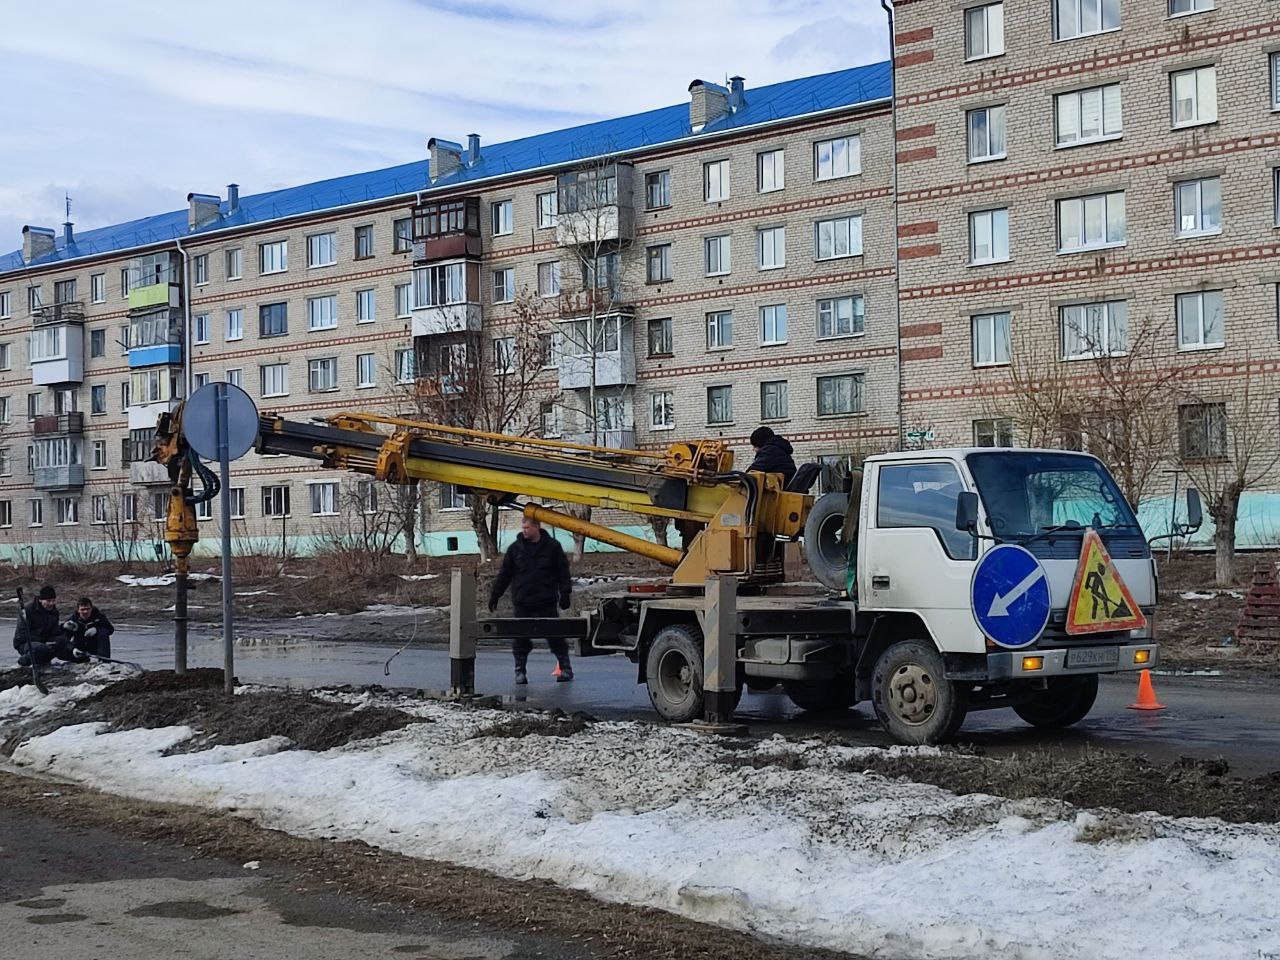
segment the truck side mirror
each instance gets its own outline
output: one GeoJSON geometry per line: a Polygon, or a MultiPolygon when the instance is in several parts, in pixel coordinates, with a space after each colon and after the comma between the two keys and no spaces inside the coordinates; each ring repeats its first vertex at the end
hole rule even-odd
{"type": "Polygon", "coordinates": [[[956,506],[956,519],[955,524],[957,529],[973,534],[977,533],[978,503],[978,496],[975,492],[963,491],[958,494],[956,506]]]}
{"type": "Polygon", "coordinates": [[[1186,492],[1187,508],[1187,517],[1186,532],[1190,533],[1199,529],[1203,521],[1203,510],[1200,496],[1196,488],[1188,488],[1186,492]]]}

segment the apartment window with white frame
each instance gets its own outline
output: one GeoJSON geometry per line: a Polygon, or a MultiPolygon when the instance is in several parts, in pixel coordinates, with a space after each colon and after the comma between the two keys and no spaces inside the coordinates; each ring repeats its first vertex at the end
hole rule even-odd
{"type": "Polygon", "coordinates": [[[1115,192],[1062,199],[1057,202],[1059,252],[1072,252],[1123,245],[1126,241],[1125,191],[1115,192]]]}
{"type": "Polygon", "coordinates": [[[1217,348],[1224,346],[1223,290],[1211,290],[1176,295],[1176,310],[1179,348],[1185,350],[1217,348]]]}
{"type": "Polygon", "coordinates": [[[376,369],[375,354],[371,353],[356,354],[356,388],[369,388],[376,386],[376,369]]]}
{"type": "Polygon", "coordinates": [[[78,499],[73,497],[54,497],[58,525],[74,525],[79,522],[78,507],[78,499]]]}
{"type": "Polygon", "coordinates": [[[758,229],[758,265],[761,270],[779,269],[785,267],[786,263],[785,250],[785,226],[778,226],[758,229]]]}
{"type": "Polygon", "coordinates": [[[824,339],[860,335],[865,332],[865,310],[863,295],[851,295],[842,297],[821,299],[817,301],[817,339],[824,339]]]}
{"type": "Polygon", "coordinates": [[[226,341],[237,341],[243,339],[244,334],[243,313],[242,309],[234,308],[226,311],[226,341]]]}
{"type": "Polygon", "coordinates": [[[336,357],[330,358],[317,358],[309,361],[309,391],[314,393],[335,391],[338,387],[338,361],[336,357]]]}
{"type": "Polygon", "coordinates": [[[674,428],[675,422],[674,391],[654,391],[650,396],[650,428],[656,430],[669,430],[674,428]]]}
{"type": "Polygon", "coordinates": [[[153,520],[162,521],[166,519],[169,496],[168,492],[157,491],[151,492],[151,515],[153,520]]]}
{"type": "Polygon", "coordinates": [[[558,219],[558,206],[557,191],[554,190],[537,194],[537,225],[539,229],[546,229],[555,227],[558,219]]]}
{"type": "Polygon", "coordinates": [[[652,246],[646,247],[646,282],[651,283],[663,282],[671,279],[671,244],[661,244],[652,246]]]}
{"type": "Polygon", "coordinates": [[[200,254],[192,257],[192,266],[194,282],[197,285],[206,285],[209,281],[209,259],[207,254],[200,254]]]}
{"type": "Polygon", "coordinates": [[[707,338],[707,349],[712,350],[730,348],[733,342],[732,311],[714,311],[706,314],[707,338]]]}
{"type": "Polygon", "coordinates": [[[851,135],[814,142],[814,180],[822,181],[860,174],[860,136],[851,135]]]}
{"type": "Polygon", "coordinates": [[[260,274],[271,274],[287,271],[287,240],[259,244],[259,266],[260,274]]]}
{"type": "Polygon", "coordinates": [[[1179,238],[1212,235],[1221,233],[1221,182],[1218,176],[1176,183],[1174,189],[1175,200],[1176,234],[1179,238]]]}
{"type": "MultiPolygon", "coordinates": [[[[0,398],[0,424],[8,424],[12,423],[11,405],[10,397],[4,396],[0,398]]],[[[105,390],[105,386],[102,388],[105,390]]]]}
{"type": "Polygon", "coordinates": [[[1070,360],[1122,354],[1127,350],[1127,302],[1118,300],[1065,306],[1059,308],[1063,358],[1070,360]]]}
{"type": "Polygon", "coordinates": [[[1054,99],[1056,146],[1066,147],[1118,138],[1123,134],[1123,115],[1121,85],[1116,83],[1056,95],[1054,99]]]}
{"type": "MultiPolygon", "coordinates": [[[[1271,107],[1272,111],[1280,111],[1280,53],[1270,53],[1269,58],[1269,82],[1271,107]]],[[[0,310],[0,315],[7,311],[0,310]]]]}
{"type": "Polygon", "coordinates": [[[516,366],[516,339],[512,336],[493,338],[492,345],[493,368],[495,374],[507,374],[513,372],[516,366]]]}
{"type": "Polygon", "coordinates": [[[109,521],[109,498],[104,495],[96,495],[91,498],[91,523],[100,525],[105,524],[109,521]]]}
{"type": "Polygon", "coordinates": [[[672,317],[650,319],[647,323],[648,357],[669,356],[673,354],[673,328],[672,317]]]}
{"type": "Polygon", "coordinates": [[[0,527],[8,528],[12,527],[13,521],[12,500],[2,500],[0,503],[0,527]]]}
{"type": "Polygon", "coordinates": [[[777,420],[789,418],[788,382],[784,380],[761,382],[760,387],[761,408],[760,415],[762,420],[777,420]]]}
{"type": "Polygon", "coordinates": [[[375,321],[375,289],[364,289],[355,291],[356,309],[356,323],[369,323],[375,321]]]}
{"type": "Polygon", "coordinates": [[[514,228],[513,219],[513,202],[509,200],[491,202],[491,232],[493,236],[507,235],[512,233],[514,228]]]}
{"type": "Polygon", "coordinates": [[[308,330],[315,331],[334,329],[337,325],[337,295],[326,295],[307,299],[308,316],[308,330]]]}
{"type": "Polygon", "coordinates": [[[265,518],[282,518],[290,515],[290,491],[287,485],[269,485],[262,488],[262,513],[265,518]]]}
{"type": "Polygon", "coordinates": [[[130,396],[133,403],[141,405],[168,401],[177,394],[178,373],[177,369],[160,367],[133,371],[130,376],[130,396]]]}
{"type": "Polygon", "coordinates": [[[123,268],[120,272],[120,290],[122,299],[128,299],[131,287],[131,277],[129,268],[123,268]]]}
{"type": "Polygon", "coordinates": [[[11,370],[11,348],[9,343],[0,343],[0,370],[11,370]]]}
{"type": "Polygon", "coordinates": [[[313,481],[308,484],[310,503],[310,511],[312,516],[330,516],[337,515],[338,511],[339,497],[338,498],[339,484],[335,481],[313,481]]]}
{"type": "MultiPolygon", "coordinates": [[[[406,349],[397,349],[394,354],[394,365],[397,381],[403,383],[412,382],[416,376],[416,355],[412,348],[406,349]]],[[[450,376],[457,376],[457,371],[450,371],[450,376]]]]}
{"type": "Polygon", "coordinates": [[[287,364],[268,364],[260,366],[260,395],[265,398],[283,396],[288,394],[287,364]]]}
{"type": "Polygon", "coordinates": [[[396,312],[397,318],[404,318],[412,316],[413,302],[413,284],[396,284],[395,291],[396,312]]]}
{"type": "Polygon", "coordinates": [[[211,374],[206,372],[192,374],[192,381],[193,391],[198,389],[208,384],[211,380],[211,374]]]}
{"type": "Polygon", "coordinates": [[[393,220],[393,253],[402,253],[411,251],[413,246],[413,221],[411,217],[393,220]]]}
{"type": "Polygon", "coordinates": [[[817,416],[848,415],[862,413],[864,409],[864,374],[863,373],[817,377],[817,416]]]}
{"type": "Polygon", "coordinates": [[[1014,426],[1011,418],[986,418],[973,421],[974,447],[1012,447],[1014,443],[1014,426]]]}
{"type": "Polygon", "coordinates": [[[1210,65],[1170,73],[1172,126],[1176,128],[1212,123],[1217,121],[1217,95],[1216,66],[1210,65]]]}
{"type": "Polygon", "coordinates": [[[4,291],[0,293],[0,319],[11,317],[11,291],[4,291]]]}
{"type": "Polygon", "coordinates": [[[43,502],[41,498],[32,498],[28,500],[28,525],[32,527],[43,526],[43,502]]]}
{"type": "Polygon", "coordinates": [[[814,226],[815,246],[815,259],[822,260],[862,255],[862,215],[851,216],[816,221],[814,226]]]}
{"type": "Polygon", "coordinates": [[[973,351],[973,363],[976,367],[1006,365],[1010,362],[1011,336],[1011,315],[1006,312],[976,314],[971,319],[973,351]]]}
{"type": "Polygon", "coordinates": [[[440,494],[440,509],[445,511],[454,510],[463,510],[468,509],[467,495],[463,493],[453,484],[440,484],[439,488],[440,494]]]}
{"type": "Polygon", "coordinates": [[[225,371],[225,382],[230,385],[238,387],[242,387],[243,376],[243,372],[242,368],[230,368],[225,371]]]}
{"type": "Polygon", "coordinates": [[[1215,4],[1214,0],[1168,0],[1169,17],[1177,17],[1214,10],[1215,4]]]}
{"type": "Polygon", "coordinates": [[[336,264],[336,233],[332,232],[316,234],[307,237],[307,264],[309,268],[328,266],[336,264]]]}
{"type": "Polygon", "coordinates": [[[966,118],[968,145],[968,159],[971,164],[1006,158],[1006,107],[1002,104],[967,111],[966,118]]]}
{"type": "Polygon", "coordinates": [[[9,447],[0,447],[0,476],[12,476],[11,456],[11,452],[9,447]]]}
{"type": "Polygon", "coordinates": [[[724,275],[730,274],[731,269],[731,235],[727,234],[704,238],[705,260],[705,272],[707,276],[724,275]]]}
{"type": "Polygon", "coordinates": [[[243,267],[243,257],[241,248],[233,248],[225,251],[225,278],[228,280],[236,280],[241,279],[243,267]]]}
{"type": "Polygon", "coordinates": [[[28,286],[28,309],[33,312],[43,305],[42,293],[42,289],[40,285],[28,286]]]}
{"type": "Polygon", "coordinates": [[[787,308],[785,304],[765,305],[760,308],[760,339],[761,345],[773,345],[786,344],[788,337],[788,327],[787,308]]]}
{"type": "Polygon", "coordinates": [[[359,505],[359,509],[362,514],[373,514],[378,512],[378,486],[374,480],[357,480],[356,485],[356,498],[359,505]]]}
{"type": "Polygon", "coordinates": [[[353,235],[355,250],[354,260],[371,259],[374,255],[374,229],[371,223],[354,227],[353,235]]]}
{"type": "Polygon", "coordinates": [[[91,300],[94,303],[103,303],[106,299],[105,273],[91,274],[90,280],[91,300]]]}
{"type": "Polygon", "coordinates": [[[197,314],[192,317],[192,336],[193,344],[198,345],[208,344],[211,339],[211,331],[210,314],[197,314]]]}
{"type": "Polygon", "coordinates": [[[515,287],[514,268],[501,268],[493,271],[493,302],[496,304],[513,302],[515,298],[515,287]]]}
{"type": "Polygon", "coordinates": [[[728,159],[705,162],[703,168],[704,201],[709,202],[718,202],[730,198],[730,163],[728,159]]]}
{"type": "Polygon", "coordinates": [[[229,514],[231,519],[243,519],[245,515],[245,488],[241,487],[231,487],[229,491],[229,514]]]}
{"type": "Polygon", "coordinates": [[[707,421],[709,425],[733,423],[732,385],[718,385],[707,388],[707,421]]]}
{"type": "Polygon", "coordinates": [[[662,170],[646,174],[645,180],[646,188],[646,209],[658,209],[667,207],[671,205],[670,182],[670,170],[662,170]]]}
{"type": "Polygon", "coordinates": [[[981,211],[969,213],[970,265],[978,265],[1004,262],[1010,259],[1008,212],[1006,208],[981,211]]]}
{"type": "Polygon", "coordinates": [[[1054,0],[1054,40],[1063,40],[1115,30],[1121,26],[1120,0],[1054,0]]]}
{"type": "Polygon", "coordinates": [[[757,153],[757,178],[758,192],[763,193],[785,189],[785,154],[784,149],[778,148],[771,150],[757,153]]]}
{"type": "Polygon", "coordinates": [[[1002,55],[1005,51],[1003,4],[998,2],[969,8],[964,11],[965,23],[965,56],[968,61],[1002,55]]]}
{"type": "Polygon", "coordinates": [[[537,280],[539,297],[547,298],[559,296],[561,288],[561,262],[557,260],[537,264],[537,280]]]}

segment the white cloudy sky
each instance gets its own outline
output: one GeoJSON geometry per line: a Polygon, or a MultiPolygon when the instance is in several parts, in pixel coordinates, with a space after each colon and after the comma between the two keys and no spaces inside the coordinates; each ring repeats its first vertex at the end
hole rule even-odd
{"type": "Polygon", "coordinates": [[[490,142],[679,102],[695,76],[719,82],[738,72],[749,86],[882,60],[887,50],[885,18],[877,0],[247,0],[159,3],[134,0],[42,0],[36,3],[5,2],[0,24],[0,204],[0,252],[18,248],[22,224],[60,224],[64,193],[72,196],[74,221],[83,229],[182,207],[189,191],[222,193],[227,182],[239,182],[245,194],[418,159],[433,134],[460,141],[471,131],[490,142]]]}

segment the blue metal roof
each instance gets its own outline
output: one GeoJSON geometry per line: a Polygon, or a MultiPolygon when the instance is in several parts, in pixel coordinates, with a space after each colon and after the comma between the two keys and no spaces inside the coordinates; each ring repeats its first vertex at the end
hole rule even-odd
{"type": "Polygon", "coordinates": [[[238,226],[272,221],[337,207],[410,194],[418,190],[453,187],[460,183],[511,175],[542,167],[569,164],[594,156],[629,151],[791,118],[811,113],[886,99],[891,96],[891,73],[888,61],[746,90],[744,105],[736,112],[709,125],[695,135],[690,127],[688,102],[619,118],[610,119],[506,142],[482,145],[481,160],[431,185],[426,159],[366,173],[360,173],[240,198],[239,211],[193,231],[188,229],[188,209],[184,209],[78,233],[69,248],[58,234],[54,253],[26,265],[19,251],[0,256],[0,275],[31,265],[42,265],[136,248],[238,226]]]}

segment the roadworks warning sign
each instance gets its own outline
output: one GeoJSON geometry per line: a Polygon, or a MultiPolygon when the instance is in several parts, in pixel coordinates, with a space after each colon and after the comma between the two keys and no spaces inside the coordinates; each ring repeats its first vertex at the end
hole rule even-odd
{"type": "Polygon", "coordinates": [[[1067,633],[1072,635],[1138,629],[1146,626],[1146,619],[1120,576],[1099,535],[1093,528],[1088,528],[1085,534],[1081,553],[1068,605],[1066,627],[1067,633]]]}

